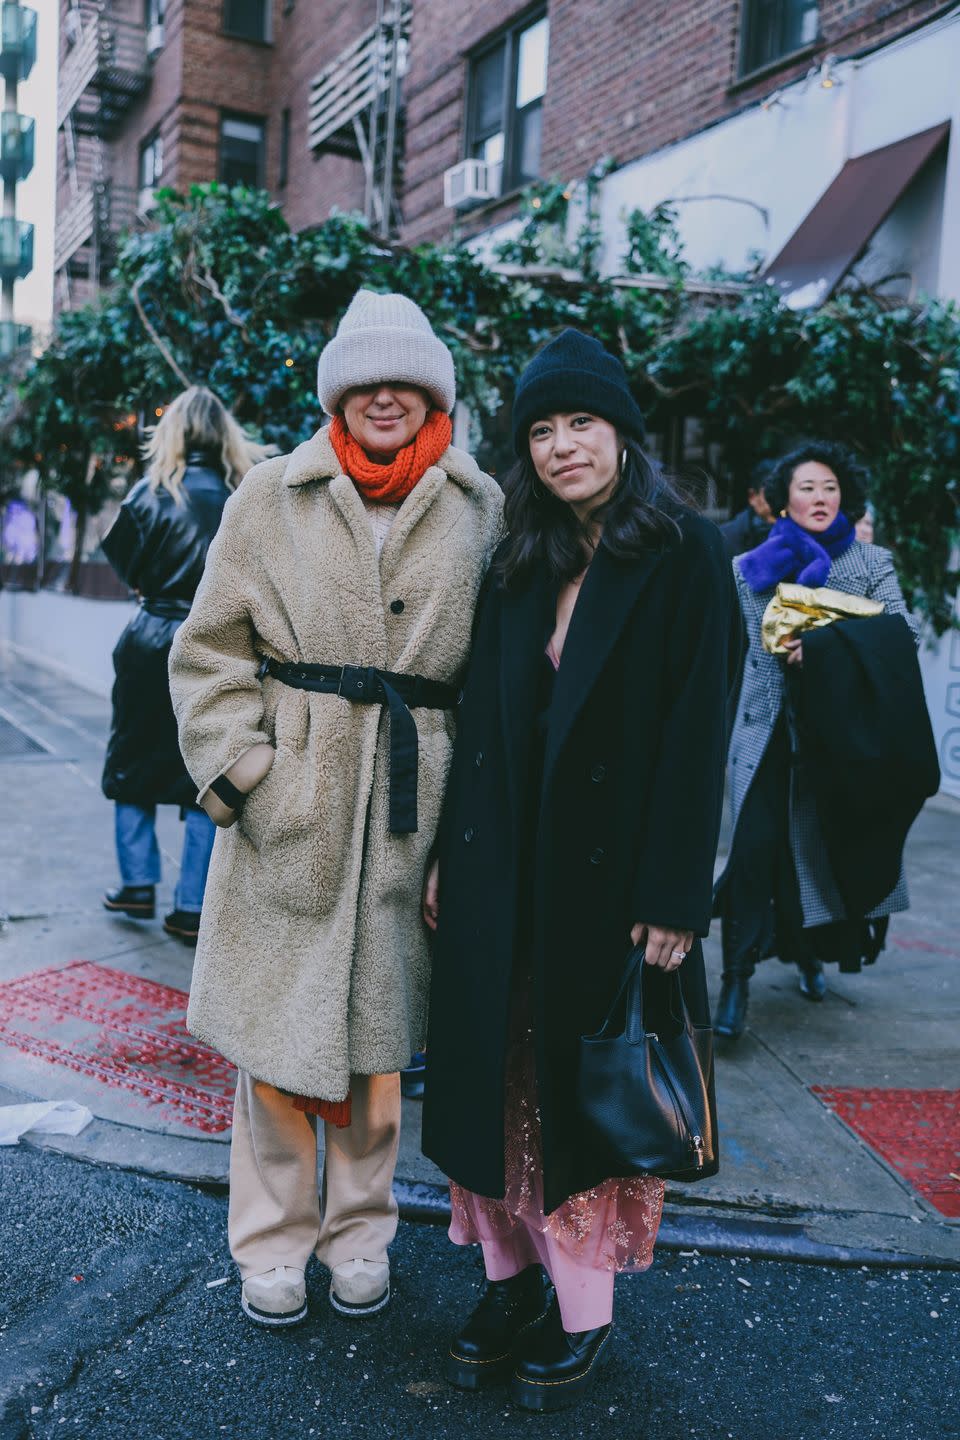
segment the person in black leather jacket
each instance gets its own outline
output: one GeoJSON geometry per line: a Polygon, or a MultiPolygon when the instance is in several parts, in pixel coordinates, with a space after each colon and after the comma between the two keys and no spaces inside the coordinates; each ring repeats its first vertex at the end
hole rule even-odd
{"type": "Polygon", "coordinates": [[[215,826],[195,803],[196,789],[182,761],[169,691],[167,665],[174,634],[189,611],[203,571],[208,547],[219,526],[224,505],[246,471],[265,454],[249,440],[212,391],[192,386],[171,404],[155,428],[146,449],[147,473],[130,491],[101,545],[114,569],[139,597],[139,609],[122,633],[114,651],[113,719],[102,779],[103,793],[116,804],[116,847],[122,884],[102,898],[106,909],[138,919],[154,918],[155,888],[160,879],[160,855],[155,832],[156,805],[178,804],[186,826],[173,911],[164,918],[164,930],[186,943],[195,945],[215,826]]]}

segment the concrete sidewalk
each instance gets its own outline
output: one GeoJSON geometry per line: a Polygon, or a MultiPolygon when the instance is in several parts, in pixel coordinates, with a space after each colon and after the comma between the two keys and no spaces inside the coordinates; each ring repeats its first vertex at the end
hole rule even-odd
{"type": "MultiPolygon", "coordinates": [[[[914,909],[892,921],[889,947],[875,967],[859,976],[830,975],[827,1002],[817,1007],[800,999],[793,974],[774,960],[764,964],[753,985],[749,1032],[735,1050],[717,1061],[723,1168],[716,1179],[691,1187],[670,1187],[663,1241],[688,1248],[861,1262],[960,1264],[960,1168],[960,1055],[956,974],[960,950],[960,803],[940,799],[928,806],[911,835],[907,859],[914,909]]],[[[229,1068],[185,1035],[181,1015],[194,952],[163,936],[158,918],[171,906],[181,833],[176,811],[162,811],[159,823],[165,870],[155,923],[145,924],[113,918],[101,909],[100,895],[116,879],[111,808],[100,793],[99,778],[109,714],[108,704],[37,667],[0,661],[0,1105],[26,1098],[73,1099],[88,1105],[97,1118],[79,1137],[32,1141],[97,1163],[194,1182],[223,1185],[227,1172],[230,1078],[229,1068]]],[[[408,1214],[442,1217],[445,1194],[440,1174],[419,1153],[419,1107],[406,1101],[398,1186],[408,1214]]],[[[720,965],[716,934],[706,946],[713,984],[720,965]]]]}

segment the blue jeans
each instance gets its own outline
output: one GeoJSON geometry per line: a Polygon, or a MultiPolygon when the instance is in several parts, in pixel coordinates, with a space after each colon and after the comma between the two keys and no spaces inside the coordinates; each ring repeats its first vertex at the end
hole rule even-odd
{"type": "MultiPolygon", "coordinates": [[[[125,803],[117,803],[115,807],[115,827],[116,847],[122,882],[126,886],[156,885],[161,879],[161,862],[155,827],[155,807],[145,808],[125,803]]],[[[179,880],[174,897],[174,909],[195,913],[201,912],[208,869],[217,827],[203,811],[189,810],[186,814],[179,880]]]]}

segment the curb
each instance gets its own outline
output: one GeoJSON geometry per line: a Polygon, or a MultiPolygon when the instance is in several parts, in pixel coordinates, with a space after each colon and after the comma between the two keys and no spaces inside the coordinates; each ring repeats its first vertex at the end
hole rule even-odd
{"type": "MultiPolygon", "coordinates": [[[[812,1217],[792,1220],[726,1215],[692,1212],[691,1206],[666,1204],[656,1246],[667,1252],[697,1251],[703,1255],[731,1256],[835,1266],[960,1271],[960,1258],[860,1247],[848,1247],[823,1243],[808,1233],[812,1217]]],[[[135,1173],[160,1182],[183,1184],[210,1194],[228,1194],[227,1177],[182,1174],[155,1164],[147,1165],[112,1155],[85,1152],[79,1138],[27,1135],[20,1141],[21,1146],[40,1152],[49,1151],[84,1164],[135,1173]]],[[[449,1191],[446,1184],[395,1177],[394,1189],[401,1218],[409,1222],[448,1225],[450,1217],[449,1191]]],[[[102,1120],[93,1122],[109,1132],[126,1127],[102,1120]]],[[[29,1097],[4,1085],[0,1091],[5,1096],[29,1097]]]]}
{"type": "MultiPolygon", "coordinates": [[[[657,1248],[672,1252],[696,1250],[702,1255],[734,1256],[848,1267],[890,1268],[924,1270],[960,1270],[960,1260],[921,1256],[901,1252],[827,1245],[810,1238],[803,1222],[763,1221],[730,1217],[692,1216],[687,1212],[666,1207],[656,1243],[657,1248]]],[[[404,1181],[398,1178],[393,1182],[401,1217],[412,1222],[447,1224],[451,1218],[447,1187],[421,1182],[404,1181]]]]}

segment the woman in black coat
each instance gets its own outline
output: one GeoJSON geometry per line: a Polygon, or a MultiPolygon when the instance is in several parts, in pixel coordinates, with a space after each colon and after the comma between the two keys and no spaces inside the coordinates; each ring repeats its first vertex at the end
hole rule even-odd
{"type": "Polygon", "coordinates": [[[665,1000],[668,972],[682,965],[683,993],[694,1024],[710,1025],[699,935],[707,934],[724,779],[724,707],[740,644],[733,582],[718,531],[686,508],[642,449],[643,423],[619,363],[593,340],[568,330],[538,355],[518,382],[513,433],[520,462],[506,482],[508,533],[481,596],[438,847],[424,897],[425,919],[436,927],[423,1149],[451,1178],[454,1241],[482,1243],[488,1280],[480,1304],[452,1344],[446,1374],[465,1389],[511,1372],[516,1403],[532,1409],[555,1408],[579,1396],[611,1328],[614,1273],[649,1266],[662,1203],[661,1180],[610,1176],[575,1120],[574,1087],[579,1038],[599,1028],[620,986],[632,944],[644,944],[651,990],[665,1000]],[[545,1308],[541,1265],[547,1269],[557,1297],[545,1308]]]}
{"type": "Polygon", "coordinates": [[[193,386],[173,401],[156,427],[147,448],[148,472],[128,495],[101,546],[116,572],[139,595],[139,609],[122,633],[114,651],[113,717],[102,780],[103,793],[115,803],[115,834],[121,886],[104,894],[104,908],[139,919],[153,918],[161,858],[155,832],[156,804],[180,805],[186,824],[180,874],[172,913],[165,916],[164,929],[187,944],[195,944],[215,826],[195,804],[196,789],[181,759],[166,667],[174,634],[188,613],[203,571],[208,547],[219,526],[224,505],[245,471],[262,457],[213,393],[193,386]]]}

